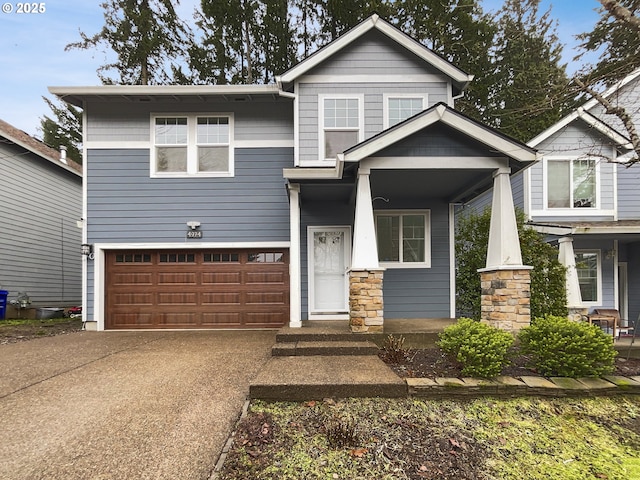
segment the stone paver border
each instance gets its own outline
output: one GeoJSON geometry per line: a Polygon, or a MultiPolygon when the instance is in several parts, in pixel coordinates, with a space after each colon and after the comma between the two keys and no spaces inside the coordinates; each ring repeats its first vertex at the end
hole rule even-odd
{"type": "Polygon", "coordinates": [[[602,378],[589,377],[576,379],[561,377],[554,377],[548,378],[532,376],[514,377],[502,376],[491,379],[463,378],[406,378],[409,396],[418,397],[469,397],[491,395],[504,397],[525,396],[551,396],[556,397],[640,394],[640,376],[630,377],[609,375],[602,378]]]}

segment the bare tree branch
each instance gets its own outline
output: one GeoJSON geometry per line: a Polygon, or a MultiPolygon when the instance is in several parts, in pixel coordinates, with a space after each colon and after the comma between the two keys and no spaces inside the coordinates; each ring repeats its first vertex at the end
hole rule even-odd
{"type": "Polygon", "coordinates": [[[632,12],[616,0],[598,0],[609,13],[612,16],[616,19],[627,24],[636,29],[640,31],[640,19],[634,16],[632,12]]]}
{"type": "Polygon", "coordinates": [[[624,163],[631,165],[640,162],[640,136],[639,136],[634,122],[632,117],[625,107],[615,105],[601,94],[586,84],[578,78],[574,80],[578,86],[593,97],[604,107],[607,114],[615,115],[620,119],[628,133],[631,141],[632,147],[635,153],[635,157],[624,163]]]}

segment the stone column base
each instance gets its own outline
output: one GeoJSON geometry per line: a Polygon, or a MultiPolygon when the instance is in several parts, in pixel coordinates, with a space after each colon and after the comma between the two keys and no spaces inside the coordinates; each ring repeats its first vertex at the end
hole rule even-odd
{"type": "Polygon", "coordinates": [[[486,270],[480,271],[481,279],[481,321],[501,329],[509,331],[517,331],[530,325],[530,267],[517,267],[513,269],[486,270]]]}
{"type": "Polygon", "coordinates": [[[587,321],[588,308],[580,307],[568,307],[568,317],[570,320],[578,322],[583,321],[587,321]]]}
{"type": "Polygon", "coordinates": [[[355,333],[367,333],[382,332],[384,321],[383,296],[383,274],[384,270],[380,269],[374,270],[351,270],[349,274],[349,300],[350,310],[349,314],[351,331],[355,333]]]}

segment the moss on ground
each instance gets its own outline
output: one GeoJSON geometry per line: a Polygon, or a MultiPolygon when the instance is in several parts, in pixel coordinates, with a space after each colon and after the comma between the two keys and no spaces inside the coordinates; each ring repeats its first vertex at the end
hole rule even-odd
{"type": "Polygon", "coordinates": [[[224,480],[259,479],[497,479],[534,480],[556,478],[566,480],[598,479],[619,480],[640,479],[640,398],[630,396],[583,399],[551,399],[529,398],[501,400],[488,398],[466,401],[407,399],[350,399],[300,403],[272,403],[253,401],[248,415],[239,425],[233,446],[219,478],[224,480]],[[346,426],[357,425],[353,443],[341,448],[333,448],[327,434],[342,419],[346,426]]]}

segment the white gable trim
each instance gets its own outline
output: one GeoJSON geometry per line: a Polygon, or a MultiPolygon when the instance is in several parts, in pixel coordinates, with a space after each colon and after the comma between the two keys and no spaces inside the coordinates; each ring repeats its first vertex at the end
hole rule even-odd
{"type": "Polygon", "coordinates": [[[374,28],[382,33],[456,81],[465,85],[473,79],[473,75],[467,74],[440,57],[426,47],[397,29],[375,14],[364,21],[283,74],[276,77],[276,82],[280,86],[284,83],[290,83],[320,64],[374,28]]]}
{"type": "Polygon", "coordinates": [[[370,141],[345,153],[344,161],[359,161],[374,154],[383,149],[394,144],[411,135],[437,122],[441,122],[482,143],[510,157],[522,162],[532,162],[538,160],[538,155],[534,152],[529,151],[522,147],[518,142],[512,141],[493,132],[462,116],[455,113],[444,105],[440,104],[434,108],[382,134],[370,141]]]}
{"type": "Polygon", "coordinates": [[[622,148],[631,149],[631,145],[629,140],[601,120],[587,112],[584,107],[580,107],[535,137],[527,143],[528,146],[535,147],[576,120],[581,119],[589,126],[595,129],[599,132],[613,141],[622,148]]]}

